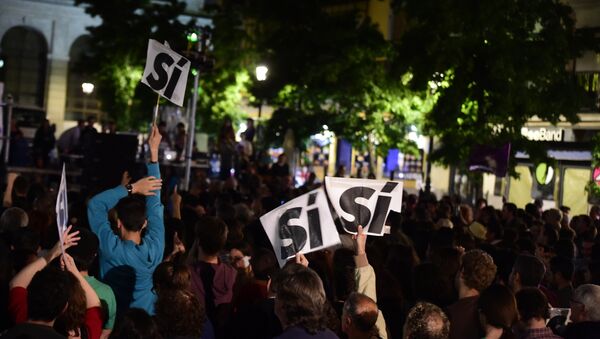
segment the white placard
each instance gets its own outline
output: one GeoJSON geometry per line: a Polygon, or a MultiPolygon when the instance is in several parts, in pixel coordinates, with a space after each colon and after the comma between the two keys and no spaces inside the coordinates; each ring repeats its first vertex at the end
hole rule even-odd
{"type": "Polygon", "coordinates": [[[60,240],[62,254],[64,255],[63,241],[64,243],[63,235],[68,223],[68,208],[66,175],[64,162],[63,164],[61,179],[57,197],[55,210],[56,214],[57,222],[57,227],[59,235],[59,242],[60,240]]]}
{"type": "Polygon", "coordinates": [[[188,75],[190,67],[190,62],[185,58],[164,45],[155,40],[150,39],[148,44],[146,65],[144,71],[141,82],[147,85],[162,96],[175,104],[179,106],[183,105],[188,75]]]}
{"type": "Polygon", "coordinates": [[[400,212],[402,203],[402,195],[403,183],[395,181],[326,177],[325,182],[327,193],[329,200],[337,213],[346,232],[353,234],[356,233],[358,225],[362,225],[368,235],[383,236],[385,229],[385,223],[390,210],[400,212]]]}
{"type": "Polygon", "coordinates": [[[262,216],[260,220],[270,240],[281,267],[286,263],[287,259],[294,257],[296,253],[308,253],[340,244],[341,242],[328,206],[327,198],[323,188],[319,188],[296,198],[262,216]]]}

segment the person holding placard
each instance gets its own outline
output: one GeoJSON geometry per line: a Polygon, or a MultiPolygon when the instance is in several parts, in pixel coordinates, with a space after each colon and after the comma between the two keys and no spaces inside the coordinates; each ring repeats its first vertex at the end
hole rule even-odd
{"type": "Polygon", "coordinates": [[[387,338],[387,333],[385,320],[376,303],[377,298],[376,291],[376,277],[373,267],[369,264],[366,252],[366,241],[367,235],[362,226],[358,225],[357,234],[353,236],[356,246],[356,256],[354,257],[356,265],[355,273],[357,290],[358,293],[351,294],[344,304],[342,319],[342,330],[347,334],[349,339],[360,338],[387,338]]]}
{"type": "Polygon", "coordinates": [[[162,261],[165,244],[165,236],[163,212],[163,206],[160,199],[160,189],[162,184],[158,162],[158,151],[161,138],[158,128],[154,123],[148,143],[150,147],[151,161],[147,166],[149,176],[139,180],[133,184],[121,185],[103,192],[93,197],[88,204],[88,217],[91,229],[98,236],[100,244],[99,251],[100,276],[114,291],[117,302],[117,315],[129,308],[134,307],[143,309],[153,315],[156,296],[152,289],[152,274],[154,270],[162,261]],[[109,211],[114,207],[117,213],[117,235],[113,231],[108,217],[109,211]],[[145,196],[145,204],[139,197],[145,196]]]}

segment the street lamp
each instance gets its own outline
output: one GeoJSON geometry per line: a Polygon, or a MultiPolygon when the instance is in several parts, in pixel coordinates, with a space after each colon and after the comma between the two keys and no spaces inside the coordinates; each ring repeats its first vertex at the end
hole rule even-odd
{"type": "Polygon", "coordinates": [[[83,111],[83,113],[84,117],[85,117],[87,109],[87,98],[93,91],[95,86],[91,83],[85,82],[81,84],[81,87],[84,94],[83,111]]]}
{"type": "Polygon", "coordinates": [[[267,79],[268,67],[264,65],[260,65],[255,68],[256,75],[256,79],[259,81],[264,81],[267,79]]]}
{"type": "MultiPolygon", "coordinates": [[[[263,82],[267,79],[268,67],[264,65],[258,65],[255,70],[255,73],[257,81],[262,82],[263,82]]],[[[261,96],[258,109],[257,134],[257,138],[259,142],[262,141],[261,119],[262,111],[263,100],[261,94],[261,96]]]]}

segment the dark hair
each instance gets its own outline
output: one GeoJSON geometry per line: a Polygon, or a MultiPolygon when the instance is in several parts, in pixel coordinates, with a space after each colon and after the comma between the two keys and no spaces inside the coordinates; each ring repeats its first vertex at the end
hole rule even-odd
{"type": "Polygon", "coordinates": [[[68,335],[69,331],[74,331],[80,335],[79,331],[85,326],[86,307],[87,309],[85,292],[82,287],[78,279],[73,274],[69,273],[67,274],[70,286],[70,294],[68,300],[68,307],[57,319],[54,326],[57,331],[65,335],[68,335]]]}
{"type": "Polygon", "coordinates": [[[28,227],[19,227],[13,231],[12,236],[11,243],[15,250],[27,250],[36,253],[41,243],[41,237],[39,232],[28,227]]]}
{"type": "Polygon", "coordinates": [[[518,209],[516,205],[516,204],[508,202],[510,203],[504,203],[503,208],[504,208],[514,216],[516,216],[517,210],[518,209]]]}
{"type": "Polygon", "coordinates": [[[517,248],[521,253],[525,252],[532,255],[535,255],[536,247],[535,243],[530,239],[524,238],[520,238],[516,243],[517,248]]]}
{"type": "Polygon", "coordinates": [[[550,316],[547,297],[537,288],[533,288],[525,288],[516,293],[516,298],[518,310],[522,321],[526,322],[532,319],[548,319],[550,316]]]}
{"type": "Polygon", "coordinates": [[[175,264],[171,262],[163,262],[154,270],[153,279],[154,288],[157,294],[157,300],[155,304],[156,322],[161,334],[166,337],[170,336],[197,337],[201,336],[206,317],[205,310],[199,299],[194,293],[190,291],[191,281],[191,275],[188,266],[184,265],[175,264]],[[177,309],[177,313],[172,311],[177,309]]]}
{"type": "Polygon", "coordinates": [[[478,301],[479,310],[485,317],[486,322],[493,327],[510,330],[514,322],[518,319],[518,315],[515,297],[512,292],[508,287],[501,285],[492,285],[483,291],[480,295],[478,301]]]}
{"type": "Polygon", "coordinates": [[[323,330],[327,328],[326,306],[326,300],[325,293],[322,282],[317,273],[310,269],[297,264],[293,264],[285,267],[278,276],[276,290],[276,304],[281,303],[280,311],[284,313],[285,318],[287,322],[285,325],[289,327],[295,326],[303,328],[310,334],[314,334],[318,331],[323,330]]]}
{"type": "Polygon", "coordinates": [[[53,266],[48,266],[35,274],[27,288],[28,296],[27,300],[28,312],[28,318],[32,320],[53,321],[63,312],[71,294],[71,285],[69,281],[69,273],[61,270],[53,266]]]}
{"type": "Polygon", "coordinates": [[[513,266],[513,271],[519,274],[522,287],[538,287],[541,282],[543,277],[545,273],[545,267],[543,263],[537,257],[530,255],[519,255],[516,260],[513,266]]]}
{"type": "Polygon", "coordinates": [[[556,243],[554,247],[555,253],[557,256],[562,256],[564,257],[573,259],[575,255],[575,245],[572,240],[564,238],[562,239],[561,239],[556,243]]]}
{"type": "Polygon", "coordinates": [[[27,226],[29,222],[29,218],[26,212],[22,209],[18,207],[12,207],[7,209],[1,214],[0,219],[0,232],[13,231],[19,228],[27,226]]]}
{"type": "Polygon", "coordinates": [[[98,238],[94,233],[87,229],[83,228],[77,228],[74,230],[79,231],[79,235],[80,239],[77,246],[73,246],[67,249],[67,253],[73,257],[75,264],[80,271],[87,271],[92,264],[97,255],[99,246],[99,242],[98,238]]]}
{"type": "Polygon", "coordinates": [[[131,197],[126,197],[120,200],[115,207],[117,214],[118,219],[121,221],[126,230],[134,232],[141,231],[143,226],[146,219],[146,210],[144,202],[138,198],[134,196],[129,196],[131,197]]]}
{"type": "Polygon", "coordinates": [[[260,248],[254,254],[250,260],[250,263],[252,267],[252,271],[254,272],[254,277],[259,280],[268,280],[275,275],[275,274],[279,269],[279,265],[276,257],[272,250],[260,248]]]}
{"type": "Polygon", "coordinates": [[[374,300],[363,294],[355,292],[349,295],[345,302],[343,307],[345,312],[350,318],[352,320],[352,324],[360,331],[366,333],[371,333],[372,336],[378,336],[378,330],[375,325],[378,317],[378,310],[377,305],[374,300]]]}
{"type": "Polygon", "coordinates": [[[22,195],[26,195],[28,190],[29,190],[30,183],[26,176],[20,175],[18,175],[15,179],[13,185],[13,199],[15,196],[15,194],[22,195]]]}
{"type": "Polygon", "coordinates": [[[462,273],[464,281],[467,287],[474,289],[480,292],[489,286],[493,281],[497,272],[497,268],[491,256],[482,250],[472,250],[465,253],[462,258],[462,273]]]}
{"type": "Polygon", "coordinates": [[[189,289],[191,282],[191,275],[188,267],[184,265],[175,264],[172,262],[165,261],[158,265],[153,273],[153,284],[154,290],[158,293],[164,290],[180,290],[189,289]]]}
{"type": "Polygon", "coordinates": [[[113,331],[110,337],[112,339],[160,339],[162,338],[154,319],[142,309],[136,308],[131,308],[124,313],[124,314],[117,322],[113,331]]]}
{"type": "Polygon", "coordinates": [[[409,312],[404,325],[404,333],[406,339],[446,339],[449,337],[450,329],[450,322],[445,314],[438,306],[428,303],[419,302],[409,312]]]}
{"type": "Polygon", "coordinates": [[[550,268],[553,274],[559,273],[565,280],[571,281],[572,280],[575,268],[572,259],[560,256],[554,256],[550,261],[550,268]]]}
{"type": "Polygon", "coordinates": [[[228,229],[226,224],[219,218],[207,216],[202,216],[196,224],[196,239],[204,254],[209,255],[215,255],[223,249],[227,239],[228,229]]]}

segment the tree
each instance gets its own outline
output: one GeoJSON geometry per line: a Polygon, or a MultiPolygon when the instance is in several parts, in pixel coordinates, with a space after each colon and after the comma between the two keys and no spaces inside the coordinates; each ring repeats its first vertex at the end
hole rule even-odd
{"type": "Polygon", "coordinates": [[[397,0],[394,7],[408,18],[408,27],[397,47],[397,56],[393,70],[397,77],[408,72],[413,75],[410,84],[412,89],[436,91],[440,96],[426,119],[426,130],[441,141],[441,146],[433,156],[444,164],[465,164],[472,144],[501,144],[512,141],[514,151],[525,150],[533,157],[543,157],[546,153],[521,136],[521,128],[533,115],[554,124],[563,118],[573,123],[578,120],[577,111],[581,104],[583,93],[567,65],[594,42],[587,31],[575,30],[572,9],[562,1],[550,0],[482,1],[420,0],[397,0]]]}
{"type": "Polygon", "coordinates": [[[91,36],[92,56],[81,65],[94,74],[97,82],[98,94],[102,103],[102,107],[121,129],[136,128],[151,120],[152,107],[156,104],[156,94],[144,86],[139,86],[145,62],[148,39],[152,38],[161,41],[168,41],[172,49],[179,51],[185,50],[186,35],[194,24],[193,20],[184,24],[179,20],[185,9],[185,3],[175,0],[157,2],[148,0],[76,0],[76,5],[84,5],[87,14],[102,19],[100,25],[87,28],[91,36]]]}
{"type": "Polygon", "coordinates": [[[380,146],[376,149],[381,153],[392,147],[407,147],[409,144],[404,137],[409,124],[418,124],[421,112],[430,106],[435,97],[423,91],[417,92],[410,91],[403,82],[389,76],[389,63],[395,56],[390,42],[385,40],[375,25],[360,11],[348,10],[337,1],[321,1],[263,0],[252,2],[252,6],[244,9],[245,19],[253,23],[250,36],[259,61],[269,65],[269,78],[267,83],[251,88],[255,96],[279,108],[270,122],[267,135],[272,143],[281,143],[286,129],[292,128],[298,142],[321,130],[322,125],[326,125],[339,136],[350,140],[356,148],[366,147],[373,151],[375,144],[380,146]]]}

